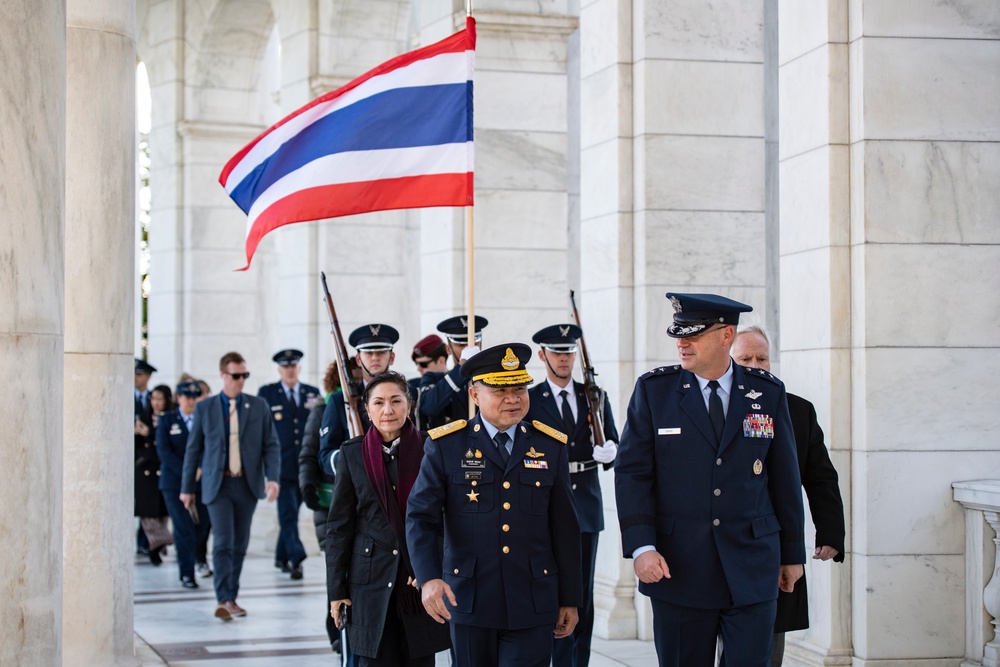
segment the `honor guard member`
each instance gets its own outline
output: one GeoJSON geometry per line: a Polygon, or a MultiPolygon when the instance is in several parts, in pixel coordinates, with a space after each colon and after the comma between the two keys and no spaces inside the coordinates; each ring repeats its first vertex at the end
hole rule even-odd
{"type": "Polygon", "coordinates": [[[554,639],[569,636],[576,625],[581,598],[580,531],[572,497],[565,435],[541,422],[522,422],[529,409],[527,386],[532,380],[525,368],[532,352],[526,344],[511,343],[484,350],[461,365],[463,377],[470,382],[469,395],[481,412],[469,422],[459,420],[430,431],[421,468],[409,499],[406,525],[407,543],[425,609],[437,622],[449,622],[458,667],[548,666],[554,639]]]}
{"type": "Polygon", "coordinates": [[[281,447],[281,464],[280,493],[277,502],[277,509],[280,529],[275,552],[275,566],[290,575],[291,579],[297,580],[303,577],[302,562],[306,557],[306,552],[298,534],[298,518],[302,497],[298,482],[298,458],[305,426],[311,405],[317,400],[320,394],[319,389],[299,382],[300,361],[304,353],[295,349],[285,349],[275,354],[272,359],[278,366],[280,381],[262,386],[257,395],[265,399],[270,407],[276,433],[281,447]]]}
{"type": "Polygon", "coordinates": [[[579,622],[571,637],[555,641],[553,648],[553,667],[585,667],[589,664],[594,616],[593,591],[599,531],[604,529],[603,501],[598,473],[599,468],[610,469],[616,455],[618,436],[609,401],[602,391],[604,445],[595,447],[585,385],[572,379],[578,343],[583,331],[576,324],[557,324],[541,329],[531,339],[540,346],[539,355],[546,367],[547,378],[529,390],[530,404],[527,421],[537,420],[567,434],[570,477],[576,509],[581,529],[583,590],[579,622]]]}
{"type": "Polygon", "coordinates": [[[411,359],[417,367],[418,375],[407,381],[413,403],[413,413],[411,417],[419,430],[426,430],[426,426],[420,415],[419,408],[421,393],[420,386],[424,375],[431,373],[442,375],[448,371],[447,364],[448,352],[447,347],[442,339],[435,334],[429,334],[416,343],[411,354],[411,359]]]}
{"type": "Polygon", "coordinates": [[[640,592],[652,598],[654,641],[661,666],[713,667],[717,636],[721,635],[729,667],[767,667],[779,587],[789,592],[804,570],[803,510],[795,444],[784,385],[767,371],[746,369],[732,362],[729,355],[740,313],[752,310],[747,305],[713,294],[667,294],[676,312],[666,334],[676,339],[680,363],[655,369],[639,377],[630,401],[615,466],[615,488],[624,555],[633,558],[640,592]]]}
{"type": "MultiPolygon", "coordinates": [[[[374,323],[361,326],[351,332],[347,341],[356,351],[356,360],[362,371],[363,385],[367,383],[373,376],[388,370],[394,361],[393,347],[399,339],[399,332],[394,328],[385,324],[374,323]]],[[[320,446],[319,455],[320,463],[327,475],[335,476],[333,455],[340,445],[351,437],[348,424],[343,388],[330,396],[324,412],[320,430],[320,446]]],[[[360,396],[357,404],[364,432],[368,430],[371,424],[360,396]]]]}
{"type": "Polygon", "coordinates": [[[443,320],[437,327],[438,331],[444,334],[447,340],[447,350],[454,364],[449,372],[429,372],[424,374],[420,386],[421,390],[419,411],[422,425],[431,428],[469,417],[469,395],[467,391],[468,381],[461,373],[462,364],[477,353],[482,340],[482,331],[488,324],[488,320],[481,316],[475,316],[475,334],[473,346],[468,345],[468,316],[462,315],[443,320]]]}

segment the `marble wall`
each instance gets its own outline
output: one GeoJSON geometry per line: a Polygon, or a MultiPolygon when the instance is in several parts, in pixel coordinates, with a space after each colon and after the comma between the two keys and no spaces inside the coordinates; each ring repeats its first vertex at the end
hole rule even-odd
{"type": "Polygon", "coordinates": [[[0,167],[0,216],[7,230],[0,238],[0,254],[5,258],[0,285],[5,296],[0,305],[0,370],[9,381],[8,398],[0,407],[4,428],[0,440],[0,455],[5,465],[0,516],[0,600],[0,664],[54,665],[62,662],[63,584],[58,575],[63,565],[62,435],[64,314],[63,280],[66,149],[66,5],[17,0],[4,4],[5,19],[0,25],[0,92],[9,103],[0,104],[0,144],[4,149],[0,167]]]}

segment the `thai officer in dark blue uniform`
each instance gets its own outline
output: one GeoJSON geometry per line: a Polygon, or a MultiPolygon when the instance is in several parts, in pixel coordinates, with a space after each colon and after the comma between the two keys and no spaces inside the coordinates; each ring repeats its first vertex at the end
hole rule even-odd
{"type": "Polygon", "coordinates": [[[537,420],[568,434],[568,454],[571,484],[577,513],[581,528],[583,597],[579,612],[579,622],[571,637],[554,641],[552,663],[554,667],[585,667],[589,665],[594,617],[593,593],[598,537],[604,526],[603,503],[598,468],[610,469],[616,455],[618,436],[609,402],[604,394],[602,413],[604,445],[595,447],[585,384],[572,380],[578,342],[583,332],[576,324],[557,324],[542,329],[533,336],[533,341],[540,346],[539,355],[546,367],[547,377],[529,390],[530,404],[527,421],[537,420]]]}
{"type": "MultiPolygon", "coordinates": [[[[350,333],[348,342],[356,351],[356,360],[362,371],[363,384],[368,382],[375,375],[387,371],[395,359],[393,347],[399,339],[399,332],[394,328],[386,324],[374,323],[361,326],[350,333]]],[[[349,430],[343,388],[331,395],[324,412],[320,430],[320,440],[319,459],[325,473],[330,476],[336,475],[333,455],[345,441],[353,437],[349,430]]],[[[364,433],[371,425],[362,401],[358,399],[358,406],[364,433]]]]}
{"type": "Polygon", "coordinates": [[[195,486],[196,502],[193,513],[186,510],[180,499],[182,468],[187,442],[194,416],[194,406],[201,394],[200,386],[197,381],[181,382],[177,387],[178,407],[160,416],[156,431],[156,449],[161,463],[159,485],[172,522],[180,579],[184,588],[195,589],[199,587],[195,579],[196,553],[199,537],[208,532],[211,526],[207,508],[201,501],[200,481],[195,486]],[[199,523],[193,522],[196,516],[199,523]]]}
{"type": "Polygon", "coordinates": [[[261,386],[257,396],[266,400],[270,408],[275,430],[281,447],[281,492],[278,497],[277,508],[280,529],[275,552],[275,567],[290,574],[292,580],[301,579],[303,575],[302,562],[307,556],[298,532],[298,519],[302,496],[298,483],[298,458],[306,422],[311,407],[320,397],[319,388],[299,382],[300,361],[304,354],[296,349],[285,349],[275,354],[272,359],[278,366],[281,381],[261,386]]]}
{"type": "Polygon", "coordinates": [[[662,367],[640,376],[631,399],[615,465],[616,498],[625,556],[633,558],[640,591],[652,600],[655,645],[661,666],[708,667],[714,665],[717,637],[721,635],[729,667],[768,667],[778,590],[792,591],[805,562],[801,489],[794,438],[784,385],[767,371],[746,369],[729,359],[740,313],[752,310],[747,305],[713,294],[667,294],[676,312],[667,333],[676,339],[681,364],[662,367]]]}
{"type": "Polygon", "coordinates": [[[488,320],[481,316],[475,316],[473,345],[469,347],[468,336],[468,316],[462,315],[443,320],[437,327],[438,331],[444,334],[447,340],[447,350],[453,361],[452,370],[441,373],[424,373],[420,387],[421,392],[419,409],[421,424],[428,428],[433,428],[457,420],[469,418],[469,409],[468,380],[461,374],[461,366],[465,360],[478,352],[482,339],[482,331],[488,324],[488,320]]]}
{"type": "Polygon", "coordinates": [[[511,343],[484,350],[461,365],[463,376],[470,381],[469,395],[481,412],[469,422],[458,420],[429,432],[420,471],[409,498],[406,531],[409,551],[425,609],[437,622],[449,622],[458,667],[522,666],[541,667],[549,665],[553,638],[569,637],[576,625],[581,598],[580,531],[572,496],[565,434],[539,422],[524,422],[530,403],[526,387],[532,380],[524,367],[532,352],[526,344],[511,343]]]}

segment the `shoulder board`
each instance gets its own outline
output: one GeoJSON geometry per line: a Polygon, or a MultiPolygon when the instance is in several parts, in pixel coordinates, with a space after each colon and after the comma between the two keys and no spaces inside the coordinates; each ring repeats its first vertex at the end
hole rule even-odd
{"type": "Polygon", "coordinates": [[[460,430],[466,426],[468,422],[465,420],[457,420],[429,430],[427,433],[430,438],[434,440],[452,432],[460,430]]]}
{"type": "Polygon", "coordinates": [[[557,430],[538,420],[533,420],[532,424],[536,429],[557,440],[563,444],[568,443],[568,436],[565,434],[557,430]]]}
{"type": "Polygon", "coordinates": [[[657,375],[668,375],[677,373],[681,371],[681,365],[668,365],[655,368],[641,375],[640,379],[657,375]]]}
{"type": "Polygon", "coordinates": [[[768,371],[761,369],[755,369],[746,367],[742,367],[747,376],[755,379],[760,378],[769,380],[775,384],[783,387],[783,382],[777,377],[768,371]]]}

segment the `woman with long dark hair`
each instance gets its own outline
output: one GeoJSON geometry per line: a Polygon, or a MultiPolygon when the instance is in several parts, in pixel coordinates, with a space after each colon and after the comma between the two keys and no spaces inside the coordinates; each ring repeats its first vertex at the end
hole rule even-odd
{"type": "Polygon", "coordinates": [[[339,452],[326,541],[327,577],[331,615],[340,628],[346,626],[349,645],[362,667],[388,666],[433,667],[435,653],[449,647],[448,625],[435,622],[424,610],[414,579],[404,533],[406,502],[418,473],[423,455],[424,437],[409,418],[411,401],[405,377],[391,371],[375,375],[365,388],[363,400],[373,424],[366,434],[343,443],[339,452]]]}

